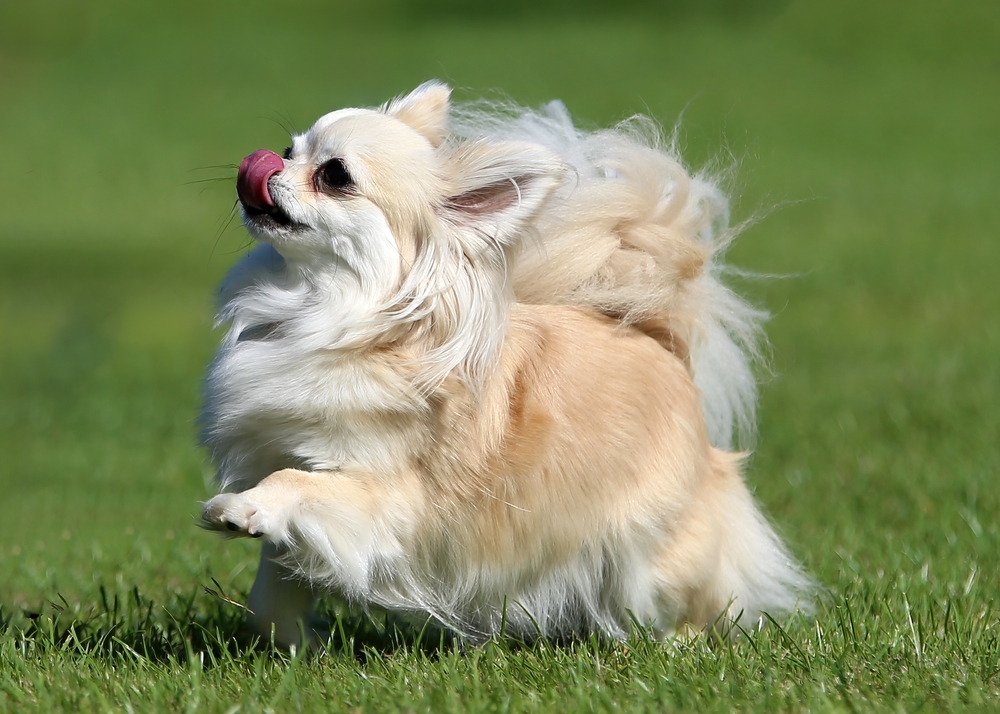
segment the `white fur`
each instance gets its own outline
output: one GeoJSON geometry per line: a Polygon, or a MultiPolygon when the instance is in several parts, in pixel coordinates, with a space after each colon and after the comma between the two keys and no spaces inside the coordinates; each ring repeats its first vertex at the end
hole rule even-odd
{"type": "MultiPolygon", "coordinates": [[[[701,401],[702,417],[670,437],[697,444],[706,428],[713,445],[724,448],[753,429],[756,387],[750,363],[757,355],[762,317],[720,282],[722,254],[730,239],[725,197],[709,178],[690,175],[646,119],[591,133],[578,131],[558,102],[539,111],[480,105],[449,111],[447,87],[432,82],[378,110],[347,109],[327,115],[294,141],[292,157],[269,183],[270,195],[299,228],[262,227],[246,217],[251,233],[264,243],[233,269],[222,286],[220,322],[230,326],[206,379],[203,435],[225,492],[205,504],[205,526],[265,538],[269,544],[251,602],[257,628],[287,645],[297,641],[296,619],[305,619],[313,588],[334,590],[355,602],[426,614],[473,638],[505,631],[524,636],[593,631],[623,637],[633,617],[667,635],[685,621],[703,627],[717,616],[790,611],[811,587],[758,511],[738,476],[730,487],[697,486],[693,504],[627,499],[590,524],[586,511],[565,513],[564,526],[516,562],[487,562],[471,554],[472,541],[427,533],[433,522],[465,529],[482,497],[505,505],[504,518],[546,532],[538,505],[475,483],[474,456],[506,448],[507,431],[491,429],[507,415],[502,363],[538,314],[574,326],[607,314],[624,337],[648,330],[684,359],[701,401]],[[671,581],[651,564],[700,510],[719,532],[691,540],[707,575],[671,581]],[[350,197],[325,196],[311,184],[314,169],[335,156],[343,159],[358,187],[350,197]],[[481,436],[448,453],[451,438],[432,431],[449,399],[472,416],[450,422],[481,436]],[[418,455],[431,453],[448,488],[429,486],[418,455]],[[712,591],[703,604],[689,602],[694,587],[712,591]]],[[[678,448],[665,457],[680,485],[703,471],[736,474],[719,453],[678,448]]],[[[607,458],[608,505],[619,501],[611,475],[629,458],[598,450],[578,467],[607,458]]],[[[558,464],[572,478],[572,458],[558,464]]]]}

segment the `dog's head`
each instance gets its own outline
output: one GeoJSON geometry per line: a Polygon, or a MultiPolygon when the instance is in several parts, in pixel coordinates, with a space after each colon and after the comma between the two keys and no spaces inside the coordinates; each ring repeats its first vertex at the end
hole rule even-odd
{"type": "Polygon", "coordinates": [[[473,139],[459,142],[449,134],[449,87],[431,81],[378,109],[344,109],[323,116],[305,133],[294,137],[282,156],[263,149],[245,158],[240,168],[237,187],[246,227],[256,239],[271,244],[286,260],[319,269],[328,264],[345,264],[364,277],[376,270],[384,287],[399,287],[428,245],[436,241],[458,242],[468,258],[478,258],[477,241],[484,251],[513,244],[559,181],[563,169],[559,159],[538,145],[473,139]]]}
{"type": "Polygon", "coordinates": [[[283,156],[263,149],[245,158],[239,170],[237,188],[246,227],[255,238],[272,246],[296,272],[319,284],[330,284],[334,273],[340,294],[346,290],[379,321],[384,334],[398,333],[401,325],[412,332],[435,333],[428,341],[437,361],[436,376],[487,348],[474,346],[471,332],[496,331],[496,320],[477,313],[495,309],[506,289],[504,270],[511,248],[515,247],[564,175],[563,163],[540,145],[474,137],[458,140],[449,131],[450,88],[431,81],[377,109],[344,109],[322,117],[304,134],[296,136],[283,156]],[[433,324],[433,329],[420,327],[420,322],[433,324]]]}

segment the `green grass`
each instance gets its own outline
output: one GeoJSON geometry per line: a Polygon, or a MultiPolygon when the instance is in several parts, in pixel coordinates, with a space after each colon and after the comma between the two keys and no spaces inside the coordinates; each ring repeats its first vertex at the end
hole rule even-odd
{"type": "Polygon", "coordinates": [[[1000,447],[1000,201],[1000,9],[992,2],[707,3],[621,2],[613,12],[590,0],[570,19],[559,0],[497,4],[469,13],[455,0],[382,0],[364,5],[318,1],[165,3],[6,0],[0,6],[0,517],[0,711],[600,711],[625,710],[994,711],[1000,708],[1000,447]],[[296,658],[250,646],[238,629],[244,600],[256,562],[252,543],[219,541],[193,527],[198,501],[210,494],[210,468],[193,443],[200,375],[213,350],[210,298],[214,285],[247,246],[243,229],[225,224],[233,203],[233,164],[256,147],[283,148],[286,126],[307,127],[317,115],[340,106],[377,103],[432,76],[451,81],[461,99],[500,89],[526,104],[561,96],[581,122],[598,126],[646,110],[671,126],[683,112],[683,143],[692,163],[735,165],[736,218],[767,213],[731,251],[735,265],[780,276],[742,286],[772,312],[773,374],[763,385],[760,435],[747,479],[793,548],[829,593],[813,621],[793,619],[730,643],[655,643],[637,634],[629,643],[495,644],[464,651],[449,639],[376,615],[371,619],[326,605],[341,625],[326,657],[296,658]]]}

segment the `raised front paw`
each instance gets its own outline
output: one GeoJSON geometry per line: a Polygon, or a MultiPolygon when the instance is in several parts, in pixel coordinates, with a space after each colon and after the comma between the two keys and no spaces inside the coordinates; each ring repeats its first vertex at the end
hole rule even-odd
{"type": "Polygon", "coordinates": [[[204,504],[200,526],[206,529],[229,533],[234,536],[247,536],[258,538],[269,534],[267,515],[263,508],[245,495],[240,493],[224,493],[216,496],[204,504]]]}

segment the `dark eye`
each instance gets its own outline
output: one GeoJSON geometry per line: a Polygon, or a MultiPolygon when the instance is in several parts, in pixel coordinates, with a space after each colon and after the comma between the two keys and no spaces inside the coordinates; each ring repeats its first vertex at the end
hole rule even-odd
{"type": "Polygon", "coordinates": [[[289,146],[290,147],[285,148],[282,154],[282,158],[285,160],[289,160],[291,158],[293,147],[289,146]]]}
{"type": "Polygon", "coordinates": [[[342,192],[353,187],[354,183],[342,159],[338,158],[334,158],[321,165],[315,175],[315,179],[317,184],[317,188],[321,190],[342,192]]]}

